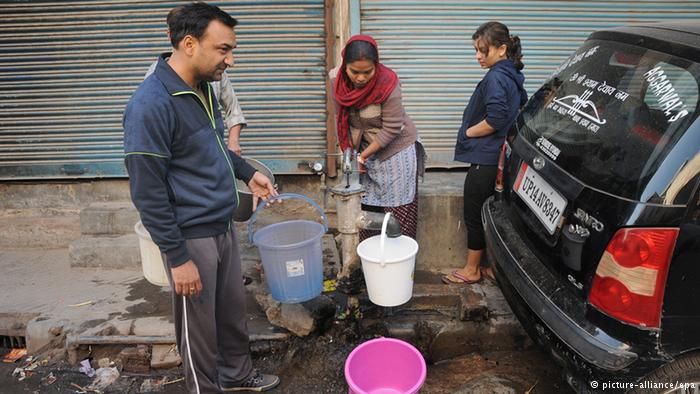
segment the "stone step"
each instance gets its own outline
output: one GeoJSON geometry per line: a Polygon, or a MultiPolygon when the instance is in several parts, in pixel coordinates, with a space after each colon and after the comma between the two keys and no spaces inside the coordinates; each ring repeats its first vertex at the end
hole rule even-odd
{"type": "Polygon", "coordinates": [[[71,267],[87,267],[111,269],[128,269],[141,270],[141,261],[138,236],[134,234],[110,237],[104,236],[85,236],[69,244],[69,255],[71,267]]]}
{"type": "Polygon", "coordinates": [[[497,316],[481,322],[466,321],[433,322],[435,329],[426,352],[431,362],[435,362],[473,353],[482,353],[488,351],[505,350],[509,351],[524,349],[532,344],[528,336],[518,321],[514,316],[497,316]]]}
{"type": "Polygon", "coordinates": [[[83,235],[125,235],[134,233],[134,226],[140,219],[137,211],[131,202],[127,201],[121,202],[96,202],[91,204],[80,212],[80,230],[83,235]]]}
{"type": "Polygon", "coordinates": [[[518,350],[523,349],[531,345],[527,335],[517,320],[514,316],[495,316],[482,321],[463,321],[449,318],[437,313],[420,312],[415,312],[374,318],[365,318],[361,320],[362,333],[393,337],[405,340],[418,348],[426,357],[426,361],[432,363],[476,352],[499,350],[518,350]]]}
{"type": "MultiPolygon", "coordinates": [[[[69,334],[65,344],[69,363],[74,364],[85,357],[90,346],[110,346],[159,345],[168,344],[172,346],[175,342],[175,328],[170,316],[156,316],[127,320],[114,320],[102,323],[94,327],[84,330],[78,334],[69,334]]],[[[272,325],[264,317],[256,316],[250,316],[247,322],[251,351],[255,354],[264,354],[284,348],[291,335],[287,330],[272,325]]]]}
{"type": "Polygon", "coordinates": [[[503,295],[497,286],[486,281],[471,285],[447,285],[440,283],[440,275],[423,271],[416,271],[412,298],[407,304],[391,308],[380,307],[371,303],[364,292],[358,296],[363,314],[361,324],[363,331],[380,335],[402,338],[417,346],[431,362],[435,362],[475,352],[490,350],[512,350],[521,349],[530,344],[524,331],[509,307],[503,295]]]}
{"type": "Polygon", "coordinates": [[[26,216],[21,214],[17,215],[13,214],[0,216],[0,248],[7,249],[48,249],[65,248],[73,241],[80,238],[80,229],[77,212],[72,214],[65,214],[54,216],[26,216]]]}
{"type": "Polygon", "coordinates": [[[503,297],[497,287],[491,283],[485,282],[473,285],[446,285],[442,282],[440,273],[417,270],[414,274],[414,281],[411,299],[405,304],[391,308],[385,308],[372,304],[366,291],[361,292],[358,297],[366,315],[375,316],[391,313],[399,315],[414,312],[424,313],[428,312],[441,314],[447,317],[462,320],[482,321],[493,315],[512,314],[508,308],[503,297]]]}
{"type": "Polygon", "coordinates": [[[419,284],[414,285],[414,291],[412,300],[406,305],[406,309],[413,310],[427,310],[431,309],[439,311],[453,311],[452,316],[464,321],[465,320],[479,321],[487,318],[489,314],[489,309],[483,293],[479,287],[465,286],[449,286],[442,284],[419,284]]]}
{"type": "Polygon", "coordinates": [[[415,283],[413,287],[413,292],[411,300],[406,304],[398,308],[410,310],[439,309],[458,310],[461,303],[461,292],[459,288],[438,284],[415,283]]]}
{"type": "Polygon", "coordinates": [[[410,301],[405,304],[391,308],[385,308],[372,304],[366,292],[362,293],[359,297],[360,301],[365,307],[365,314],[369,316],[378,316],[390,313],[397,315],[408,314],[416,312],[424,313],[426,312],[439,314],[449,318],[461,320],[483,321],[489,317],[489,308],[483,292],[478,286],[449,286],[441,284],[414,283],[412,297],[410,301]]]}

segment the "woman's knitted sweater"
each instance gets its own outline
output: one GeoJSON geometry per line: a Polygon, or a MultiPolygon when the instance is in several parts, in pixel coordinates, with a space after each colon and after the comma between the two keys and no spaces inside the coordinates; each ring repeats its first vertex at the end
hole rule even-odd
{"type": "MultiPolygon", "coordinates": [[[[361,137],[364,142],[362,146],[376,140],[382,148],[375,153],[375,159],[383,161],[416,142],[417,136],[417,130],[412,120],[406,113],[402,103],[400,83],[383,103],[370,105],[361,109],[351,108],[349,117],[350,131],[353,146],[358,146],[358,141],[361,137]]],[[[339,67],[330,71],[331,86],[335,86],[335,80],[339,67]]]]}

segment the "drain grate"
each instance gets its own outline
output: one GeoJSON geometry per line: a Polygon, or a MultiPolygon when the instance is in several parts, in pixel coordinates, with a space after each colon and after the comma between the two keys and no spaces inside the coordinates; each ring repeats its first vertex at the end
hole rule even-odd
{"type": "Polygon", "coordinates": [[[0,335],[0,348],[5,348],[9,349],[16,348],[26,348],[26,338],[23,336],[12,336],[0,335]]]}

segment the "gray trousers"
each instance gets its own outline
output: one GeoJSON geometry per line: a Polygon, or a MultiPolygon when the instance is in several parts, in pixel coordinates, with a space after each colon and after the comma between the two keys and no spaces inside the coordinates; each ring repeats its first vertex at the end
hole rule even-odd
{"type": "Polygon", "coordinates": [[[248,339],[245,292],[242,278],[240,257],[235,229],[231,228],[227,233],[212,237],[186,240],[186,245],[190,256],[198,268],[203,288],[199,296],[195,297],[180,296],[175,293],[170,270],[166,268],[172,289],[174,318],[177,344],[183,365],[188,392],[193,394],[220,393],[219,385],[226,387],[249,377],[253,371],[248,339]]]}

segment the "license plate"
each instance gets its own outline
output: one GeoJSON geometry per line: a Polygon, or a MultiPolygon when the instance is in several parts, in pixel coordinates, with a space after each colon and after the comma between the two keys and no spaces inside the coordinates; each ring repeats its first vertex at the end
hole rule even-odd
{"type": "Polygon", "coordinates": [[[513,187],[516,192],[525,202],[535,215],[544,225],[550,235],[554,233],[562,216],[567,204],[566,199],[562,196],[534,170],[525,163],[523,163],[513,187]]]}

